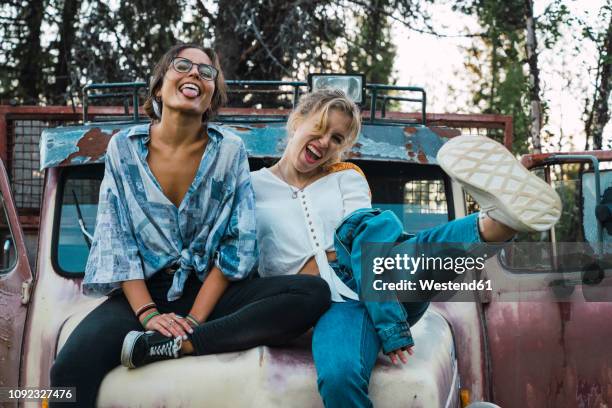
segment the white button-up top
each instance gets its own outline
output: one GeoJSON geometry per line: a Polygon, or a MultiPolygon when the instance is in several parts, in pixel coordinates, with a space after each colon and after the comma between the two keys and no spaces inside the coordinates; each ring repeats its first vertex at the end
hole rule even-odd
{"type": "Polygon", "coordinates": [[[360,208],[371,208],[370,191],[365,177],[356,170],[351,168],[331,173],[315,181],[301,190],[289,185],[266,168],[251,173],[256,205],[257,240],[260,253],[259,260],[259,275],[264,276],[272,276],[297,274],[308,260],[313,256],[317,264],[321,277],[327,281],[330,287],[333,301],[339,302],[343,301],[341,295],[352,299],[358,299],[357,294],[345,285],[337,276],[327,261],[326,251],[334,251],[334,232],[345,216],[360,208]]]}

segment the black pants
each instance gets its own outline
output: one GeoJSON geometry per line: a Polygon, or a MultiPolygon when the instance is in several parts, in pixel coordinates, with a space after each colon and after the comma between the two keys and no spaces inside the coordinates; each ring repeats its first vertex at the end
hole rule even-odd
{"type": "MultiPolygon", "coordinates": [[[[196,354],[210,354],[243,350],[262,345],[281,345],[307,331],[330,306],[330,292],[327,283],[319,277],[304,275],[294,275],[253,279],[231,283],[216,305],[206,322],[195,328],[191,338],[196,354]]],[[[109,298],[85,317],[75,329],[58,355],[51,369],[51,387],[76,387],[76,405],[80,407],[94,407],[99,387],[105,375],[120,364],[120,355],[124,337],[129,331],[143,329],[123,293],[109,298]]],[[[161,313],[173,312],[184,316],[189,312],[201,285],[200,281],[192,275],[186,283],[183,297],[170,303],[165,297],[172,282],[172,276],[160,271],[146,282],[151,295],[161,313]]],[[[67,404],[57,404],[59,408],[67,404]]]]}

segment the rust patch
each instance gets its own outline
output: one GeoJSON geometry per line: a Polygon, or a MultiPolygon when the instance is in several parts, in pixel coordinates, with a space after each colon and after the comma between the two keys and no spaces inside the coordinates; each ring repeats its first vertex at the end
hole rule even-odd
{"type": "Polygon", "coordinates": [[[409,150],[408,155],[410,158],[414,158],[415,154],[414,152],[410,151],[409,150]]]}
{"type": "Polygon", "coordinates": [[[359,149],[363,146],[362,143],[358,142],[354,144],[353,147],[355,149],[359,149]]]}
{"type": "Polygon", "coordinates": [[[90,158],[90,161],[95,161],[101,158],[105,154],[107,146],[112,136],[117,133],[121,129],[114,129],[111,134],[102,132],[100,128],[92,128],[83,135],[77,143],[78,151],[71,154],[59,164],[62,165],[71,164],[73,159],[80,157],[86,157],[90,158]]]}
{"type": "Polygon", "coordinates": [[[423,151],[419,151],[417,155],[417,159],[420,163],[424,164],[428,163],[427,157],[423,151]]]}
{"type": "Polygon", "coordinates": [[[249,132],[253,130],[255,128],[265,128],[267,124],[256,123],[254,124],[249,124],[249,126],[231,125],[227,125],[227,126],[240,132],[249,132]]]}
{"type": "Polygon", "coordinates": [[[431,132],[432,131],[436,134],[441,137],[450,138],[455,137],[461,135],[461,131],[460,130],[446,127],[430,127],[431,132]]]}
{"type": "Polygon", "coordinates": [[[247,132],[251,130],[251,129],[247,127],[231,125],[230,127],[238,131],[243,132],[247,132]]]}
{"type": "Polygon", "coordinates": [[[350,151],[346,153],[347,158],[359,158],[363,155],[360,152],[350,151]]]}
{"type": "Polygon", "coordinates": [[[413,127],[404,127],[404,132],[407,134],[415,134],[417,132],[417,128],[413,127]]]}

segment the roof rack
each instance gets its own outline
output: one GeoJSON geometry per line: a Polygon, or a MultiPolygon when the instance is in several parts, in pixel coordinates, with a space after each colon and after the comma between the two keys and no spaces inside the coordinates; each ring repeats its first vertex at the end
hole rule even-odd
{"type": "MultiPolygon", "coordinates": [[[[383,122],[388,123],[387,110],[389,102],[394,101],[420,103],[421,124],[426,126],[426,93],[423,88],[380,84],[366,84],[366,101],[369,97],[369,117],[364,117],[364,122],[370,123],[383,122]],[[417,97],[399,96],[397,92],[418,94],[417,97]],[[380,104],[380,116],[376,113],[380,104]]],[[[124,82],[126,83],[88,84],[83,89],[84,100],[83,105],[83,121],[88,122],[88,115],[89,101],[96,99],[122,98],[126,116],[130,116],[130,99],[132,107],[132,121],[137,122],[142,121],[137,108],[139,104],[139,90],[148,88],[145,82],[124,82]],[[127,88],[127,91],[120,91],[127,88]]],[[[307,91],[308,82],[292,81],[260,80],[227,80],[228,93],[273,94],[291,94],[291,106],[295,108],[300,95],[307,91]],[[282,91],[280,87],[290,87],[291,91],[282,91]],[[261,87],[273,87],[276,89],[261,89],[261,87]],[[231,89],[235,87],[240,89],[231,89]]],[[[415,123],[412,121],[393,119],[393,121],[404,123],[415,123]]],[[[250,116],[250,121],[258,121],[258,116],[250,116]]],[[[268,120],[271,115],[262,115],[262,120],[268,120]]],[[[274,116],[285,117],[284,113],[278,113],[274,116]]]]}
{"type": "Polygon", "coordinates": [[[89,101],[96,99],[103,99],[122,98],[125,115],[129,117],[130,98],[132,107],[132,118],[135,123],[141,121],[139,113],[139,90],[142,89],[146,90],[148,85],[144,82],[126,82],[122,83],[94,83],[86,85],[83,89],[83,122],[89,122],[88,113],[89,101]],[[100,92],[98,91],[112,90],[112,92],[100,92]],[[121,91],[121,89],[128,89],[128,91],[121,91]]]}

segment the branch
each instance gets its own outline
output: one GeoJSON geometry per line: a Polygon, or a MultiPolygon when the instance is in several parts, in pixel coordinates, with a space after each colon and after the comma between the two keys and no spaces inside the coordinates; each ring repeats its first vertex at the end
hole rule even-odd
{"type": "Polygon", "coordinates": [[[215,24],[217,20],[217,18],[211,14],[203,3],[202,0],[197,0],[196,5],[199,12],[200,13],[211,21],[211,23],[215,24]]]}
{"type": "Polygon", "coordinates": [[[273,54],[261,36],[253,14],[253,10],[251,10],[251,15],[249,19],[251,23],[251,30],[255,36],[258,41],[262,46],[266,52],[266,53],[273,61],[277,65],[288,75],[292,75],[291,71],[286,68],[273,54]]]}
{"type": "MultiPolygon", "coordinates": [[[[412,31],[417,32],[423,34],[432,35],[436,37],[443,38],[471,38],[478,37],[480,38],[487,37],[486,33],[479,33],[457,34],[446,34],[435,32],[430,26],[426,29],[420,29],[410,25],[408,21],[396,16],[394,12],[389,12],[383,8],[381,11],[384,16],[389,18],[400,23],[412,31]]],[[[366,9],[366,11],[372,11],[372,7],[367,3],[363,1],[359,0],[348,0],[349,2],[366,9]]]]}

